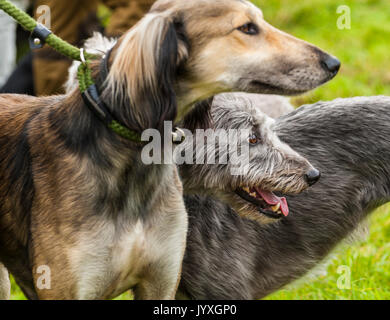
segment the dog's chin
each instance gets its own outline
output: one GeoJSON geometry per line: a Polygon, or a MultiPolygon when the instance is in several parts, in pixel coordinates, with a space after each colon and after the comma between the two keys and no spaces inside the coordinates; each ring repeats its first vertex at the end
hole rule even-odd
{"type": "Polygon", "coordinates": [[[244,208],[242,207],[233,208],[238,215],[242,218],[254,221],[257,223],[264,225],[267,224],[272,224],[277,222],[281,220],[282,218],[283,217],[276,218],[272,218],[266,215],[259,211],[259,209],[252,205],[251,205],[244,208]]]}
{"type": "Polygon", "coordinates": [[[290,84],[286,86],[280,83],[276,83],[268,82],[261,80],[256,80],[242,79],[239,84],[240,90],[252,93],[265,94],[279,95],[290,96],[295,96],[303,94],[318,87],[332,79],[336,75],[327,75],[321,80],[304,84],[290,84]]]}
{"type": "Polygon", "coordinates": [[[289,88],[271,84],[270,83],[266,83],[258,80],[254,80],[240,85],[240,89],[244,91],[252,93],[265,94],[282,95],[289,96],[293,96],[302,94],[310,90],[310,88],[308,89],[301,89],[289,88]]]}
{"type": "Polygon", "coordinates": [[[279,212],[273,212],[267,209],[260,205],[247,201],[237,194],[237,192],[231,191],[227,192],[225,191],[223,192],[218,192],[218,194],[213,194],[220,200],[231,207],[241,218],[248,219],[256,222],[262,224],[269,224],[277,222],[281,220],[284,216],[279,212]]]}

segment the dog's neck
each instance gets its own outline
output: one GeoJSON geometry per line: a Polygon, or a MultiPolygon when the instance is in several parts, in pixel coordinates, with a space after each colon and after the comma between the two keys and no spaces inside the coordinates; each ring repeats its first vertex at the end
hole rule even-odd
{"type": "Polygon", "coordinates": [[[178,115],[177,120],[182,121],[187,113],[194,108],[194,107],[198,102],[205,101],[211,97],[228,90],[224,89],[215,87],[215,84],[201,84],[196,87],[190,86],[186,80],[180,80],[176,86],[176,92],[180,92],[177,96],[178,106],[178,115]]]}

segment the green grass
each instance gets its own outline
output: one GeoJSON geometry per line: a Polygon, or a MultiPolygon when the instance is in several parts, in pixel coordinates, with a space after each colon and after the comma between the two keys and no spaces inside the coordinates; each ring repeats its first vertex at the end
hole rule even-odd
{"type": "MultiPolygon", "coordinates": [[[[345,0],[341,2],[337,0],[254,0],[253,2],[262,8],[266,19],[275,26],[316,45],[338,57],[343,63],[340,73],[334,80],[318,89],[302,97],[294,99],[296,105],[341,97],[384,94],[390,96],[390,41],[389,4],[388,0],[345,0]],[[352,18],[352,30],[339,30],[336,25],[338,17],[336,10],[339,5],[347,5],[351,8],[352,18]]],[[[327,269],[327,275],[312,279],[305,279],[268,297],[273,300],[284,299],[354,299],[358,300],[367,299],[390,299],[390,204],[378,210],[371,218],[372,223],[369,238],[357,244],[344,247],[338,250],[327,269]],[[338,266],[350,266],[352,285],[350,290],[342,290],[337,287],[337,280],[340,276],[337,272],[338,266]]],[[[13,282],[12,293],[12,299],[24,299],[23,295],[13,282]]],[[[131,299],[131,295],[127,293],[117,299],[131,299]]]]}
{"type": "MultiPolygon", "coordinates": [[[[266,19],[275,26],[316,45],[338,57],[342,62],[342,67],[338,76],[329,83],[314,91],[302,97],[293,99],[297,105],[315,102],[319,100],[330,100],[335,98],[368,95],[390,94],[390,62],[389,58],[390,44],[389,0],[345,0],[341,2],[337,0],[302,0],[298,1],[284,0],[256,0],[254,1],[263,11],[266,19]],[[347,5],[351,8],[352,24],[350,30],[340,30],[336,27],[339,16],[336,12],[338,5],[347,5]]],[[[339,249],[328,267],[326,276],[320,276],[314,279],[306,278],[272,295],[268,299],[276,300],[281,299],[314,299],[352,299],[356,300],[371,299],[390,299],[390,204],[378,210],[371,218],[371,227],[369,239],[351,246],[345,246],[339,249]],[[337,272],[338,267],[344,265],[351,268],[351,290],[342,290],[337,287],[337,279],[341,276],[337,272]]]]}

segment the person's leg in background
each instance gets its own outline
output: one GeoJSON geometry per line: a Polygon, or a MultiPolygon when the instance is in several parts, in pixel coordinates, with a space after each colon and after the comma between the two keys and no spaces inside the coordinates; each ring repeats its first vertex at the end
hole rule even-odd
{"type": "MultiPolygon", "coordinates": [[[[97,8],[99,1],[95,0],[82,1],[78,0],[36,0],[34,8],[35,18],[39,19],[41,6],[46,6],[50,7],[51,25],[52,32],[73,45],[80,46],[85,39],[91,36],[93,31],[99,30],[99,23],[97,17],[97,8]]],[[[67,78],[69,68],[72,61],[58,53],[46,45],[44,48],[34,51],[33,55],[33,68],[35,95],[40,96],[45,95],[60,94],[64,92],[63,86],[67,78]]]]}
{"type": "Polygon", "coordinates": [[[3,87],[0,88],[0,93],[25,94],[30,95],[34,95],[33,71],[32,70],[32,53],[30,52],[24,56],[19,62],[17,67],[12,73],[3,87]]]}
{"type": "MultiPolygon", "coordinates": [[[[112,15],[106,30],[107,36],[120,36],[137,22],[150,8],[155,0],[101,0],[91,0],[87,1],[73,0],[35,0],[35,7],[37,9],[43,5],[48,5],[51,9],[51,29],[56,35],[73,44],[78,46],[82,45],[82,41],[92,35],[92,31],[99,30],[97,16],[98,3],[102,3],[112,10],[112,15]]],[[[35,90],[36,95],[49,95],[63,92],[63,86],[67,78],[68,69],[71,64],[70,60],[63,57],[51,49],[47,47],[34,52],[33,66],[35,90]]]]}
{"type": "MultiPolygon", "coordinates": [[[[68,69],[71,64],[70,60],[46,46],[39,50],[33,51],[33,57],[27,56],[24,58],[7,83],[0,91],[3,93],[19,93],[34,94],[38,96],[63,93],[63,86],[67,78],[68,69]],[[30,76],[22,81],[20,76],[27,75],[27,70],[30,76]],[[31,70],[33,70],[33,86],[31,86],[31,70]]],[[[35,18],[37,19],[42,12],[38,9],[42,6],[47,6],[50,8],[51,24],[51,30],[66,41],[78,46],[82,45],[82,41],[91,36],[93,31],[100,29],[96,13],[100,0],[78,1],[80,0],[34,0],[34,6],[35,18]]],[[[110,21],[105,32],[109,36],[120,36],[137,22],[150,8],[155,0],[101,0],[113,12],[110,21]]]]}
{"type": "MultiPolygon", "coordinates": [[[[2,48],[0,51],[0,88],[4,85],[12,72],[14,68],[16,60],[16,22],[4,12],[0,9],[0,41],[2,48]]],[[[24,10],[27,6],[27,0],[11,0],[11,2],[20,8],[24,10]]]]}

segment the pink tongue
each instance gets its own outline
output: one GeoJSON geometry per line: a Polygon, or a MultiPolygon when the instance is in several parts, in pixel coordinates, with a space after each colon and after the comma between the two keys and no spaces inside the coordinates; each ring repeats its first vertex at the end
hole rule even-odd
{"type": "Polygon", "coordinates": [[[289,212],[289,210],[286,198],[284,197],[281,198],[275,195],[274,193],[262,190],[258,188],[255,188],[256,190],[267,203],[268,204],[272,206],[277,205],[279,202],[281,206],[280,207],[282,212],[284,216],[288,216],[289,212]]]}

